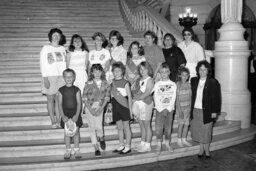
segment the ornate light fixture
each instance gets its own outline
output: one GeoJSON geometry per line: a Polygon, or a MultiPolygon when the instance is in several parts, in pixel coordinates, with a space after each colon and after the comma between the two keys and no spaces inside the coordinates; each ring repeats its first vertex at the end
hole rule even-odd
{"type": "Polygon", "coordinates": [[[183,26],[185,28],[191,28],[195,25],[197,24],[197,19],[198,21],[197,15],[196,13],[192,13],[191,10],[191,8],[190,7],[186,7],[185,9],[185,13],[180,13],[179,16],[179,22],[180,26],[183,26]]]}

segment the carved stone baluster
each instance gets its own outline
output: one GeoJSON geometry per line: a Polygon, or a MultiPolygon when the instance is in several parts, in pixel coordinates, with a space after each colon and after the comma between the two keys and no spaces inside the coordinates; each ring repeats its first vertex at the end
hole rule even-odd
{"type": "Polygon", "coordinates": [[[146,23],[145,21],[146,26],[145,24],[145,30],[149,30],[149,18],[147,14],[145,16],[146,23]]]}
{"type": "Polygon", "coordinates": [[[151,18],[149,18],[149,30],[152,31],[153,31],[153,23],[151,18]]]}
{"type": "Polygon", "coordinates": [[[160,47],[162,44],[162,36],[163,38],[162,32],[160,27],[158,26],[157,30],[158,44],[160,47]]]}
{"type": "Polygon", "coordinates": [[[142,11],[142,22],[141,20],[142,24],[142,30],[140,31],[145,31],[146,29],[145,30],[146,26],[145,13],[146,12],[142,11]]]}
{"type": "Polygon", "coordinates": [[[156,21],[151,22],[153,23],[153,31],[156,35],[157,33],[157,27],[158,27],[155,22],[156,21]]]}

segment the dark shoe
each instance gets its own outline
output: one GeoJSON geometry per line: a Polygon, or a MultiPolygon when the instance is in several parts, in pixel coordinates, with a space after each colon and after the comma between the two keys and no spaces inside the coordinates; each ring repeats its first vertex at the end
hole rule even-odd
{"type": "Polygon", "coordinates": [[[211,156],[209,155],[205,155],[206,159],[211,159],[211,156]]]}
{"type": "Polygon", "coordinates": [[[117,149],[116,149],[111,152],[115,153],[119,153],[122,152],[125,148],[124,146],[123,148],[119,150],[117,149]]]}
{"type": "Polygon", "coordinates": [[[199,157],[197,158],[203,158],[204,157],[204,153],[196,155],[199,157]]]}
{"type": "Polygon", "coordinates": [[[106,149],[106,145],[105,140],[100,140],[100,146],[102,150],[105,150],[106,149]]]}
{"type": "MultiPolygon", "coordinates": [[[[118,153],[120,154],[127,154],[131,152],[131,149],[127,150],[129,151],[125,151],[123,150],[118,153]]],[[[125,149],[125,148],[124,147],[124,149],[125,149]]]]}
{"type": "Polygon", "coordinates": [[[102,156],[101,155],[101,154],[100,150],[96,150],[95,152],[95,156],[98,157],[102,156]]]}

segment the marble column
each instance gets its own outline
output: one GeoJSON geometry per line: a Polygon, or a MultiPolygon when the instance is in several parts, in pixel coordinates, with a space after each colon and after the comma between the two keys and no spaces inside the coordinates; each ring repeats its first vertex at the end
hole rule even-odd
{"type": "Polygon", "coordinates": [[[248,59],[250,52],[248,48],[248,42],[245,40],[243,35],[245,30],[241,24],[242,6],[243,0],[221,0],[221,18],[223,24],[219,30],[220,36],[219,40],[215,42],[215,48],[214,52],[215,60],[215,73],[216,79],[220,82],[221,86],[222,94],[222,111],[227,113],[226,120],[237,120],[241,121],[241,127],[246,128],[250,127],[251,115],[251,110],[250,93],[247,87],[248,73],[248,59]]]}

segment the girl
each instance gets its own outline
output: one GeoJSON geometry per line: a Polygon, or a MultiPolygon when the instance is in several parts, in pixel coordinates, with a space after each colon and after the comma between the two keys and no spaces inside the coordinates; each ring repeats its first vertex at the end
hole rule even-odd
{"type": "Polygon", "coordinates": [[[109,35],[110,45],[110,50],[112,58],[112,64],[119,61],[123,63],[123,65],[126,65],[127,56],[127,52],[124,48],[123,45],[124,41],[122,36],[121,36],[120,32],[116,31],[117,30],[112,30],[109,35]]]}
{"type": "Polygon", "coordinates": [[[85,85],[83,95],[83,101],[85,105],[84,109],[86,118],[88,121],[88,123],[90,131],[90,137],[95,149],[95,156],[100,156],[101,154],[97,141],[97,137],[99,137],[100,145],[102,150],[105,150],[106,146],[104,138],[102,123],[103,115],[103,110],[105,106],[110,99],[110,87],[107,82],[105,77],[105,73],[103,67],[99,64],[93,64],[90,70],[89,79],[87,83],[85,85]]]}
{"type": "Polygon", "coordinates": [[[81,93],[83,93],[83,89],[86,81],[87,81],[88,77],[87,76],[88,56],[89,58],[88,52],[88,48],[82,37],[80,35],[74,34],[72,37],[71,42],[69,48],[69,52],[67,55],[67,68],[70,68],[74,70],[76,74],[76,79],[74,83],[74,85],[78,87],[80,89],[81,93]]]}
{"type": "Polygon", "coordinates": [[[146,61],[145,57],[144,56],[144,50],[142,46],[140,45],[138,41],[133,41],[129,47],[127,54],[127,59],[126,70],[126,74],[125,74],[127,79],[130,83],[132,86],[135,82],[139,77],[137,70],[138,72],[137,67],[141,62],[146,61]]]}
{"type": "Polygon", "coordinates": [[[190,116],[191,106],[191,87],[189,81],[188,83],[189,77],[189,73],[190,75],[188,68],[184,67],[180,67],[178,71],[178,80],[176,86],[177,84],[177,90],[176,109],[176,113],[178,117],[178,138],[177,143],[179,147],[183,147],[183,145],[191,146],[191,144],[190,143],[186,141],[187,133],[188,133],[190,116]]]}
{"type": "Polygon", "coordinates": [[[104,48],[104,43],[105,45],[107,41],[105,37],[102,33],[98,32],[96,32],[92,37],[92,38],[94,41],[95,45],[95,49],[90,51],[89,54],[89,67],[90,69],[93,64],[101,64],[107,76],[107,80],[108,80],[108,76],[111,71],[110,70],[110,65],[111,57],[109,51],[104,48]]]}
{"type": "Polygon", "coordinates": [[[148,62],[141,62],[139,66],[138,67],[138,71],[140,76],[138,80],[137,80],[135,84],[136,84],[132,92],[133,92],[133,113],[138,121],[140,126],[141,132],[141,141],[140,145],[135,149],[140,152],[151,151],[151,146],[150,146],[152,135],[152,131],[150,121],[151,123],[151,118],[154,105],[153,104],[153,99],[151,95],[154,84],[152,77],[153,75],[153,70],[148,62]]]}
{"type": "MultiPolygon", "coordinates": [[[[79,151],[79,140],[80,134],[79,129],[83,124],[81,114],[81,93],[78,87],[77,87],[73,85],[75,78],[75,72],[71,69],[66,69],[63,73],[63,75],[66,85],[62,87],[59,89],[58,98],[58,104],[61,116],[61,127],[64,128],[65,124],[67,124],[70,118],[72,121],[76,123],[76,127],[77,127],[75,134],[73,135],[74,145],[74,152],[75,158],[81,158],[81,154],[79,151]]],[[[70,142],[72,137],[65,135],[66,152],[64,155],[64,159],[70,159],[71,155],[71,147],[70,142]]]]}
{"type": "Polygon", "coordinates": [[[113,152],[121,154],[126,154],[131,152],[131,130],[129,122],[132,117],[131,109],[132,105],[132,101],[130,87],[128,81],[124,79],[125,68],[123,64],[121,62],[117,62],[112,65],[112,70],[114,77],[114,78],[112,82],[112,87],[111,92],[112,100],[111,100],[113,108],[113,121],[115,121],[117,125],[119,138],[119,147],[113,151],[113,152]],[[126,146],[124,143],[124,134],[126,138],[126,146]]]}
{"type": "Polygon", "coordinates": [[[55,128],[60,127],[60,116],[58,107],[57,98],[56,94],[57,94],[59,88],[65,85],[62,74],[63,72],[66,68],[66,51],[63,45],[65,44],[65,37],[60,29],[56,28],[52,28],[48,34],[48,39],[49,37],[50,44],[45,45],[42,49],[40,53],[40,66],[42,77],[42,93],[46,95],[47,97],[47,108],[52,124],[52,128],[55,128]],[[55,115],[56,113],[56,117],[55,119],[55,115]]]}

